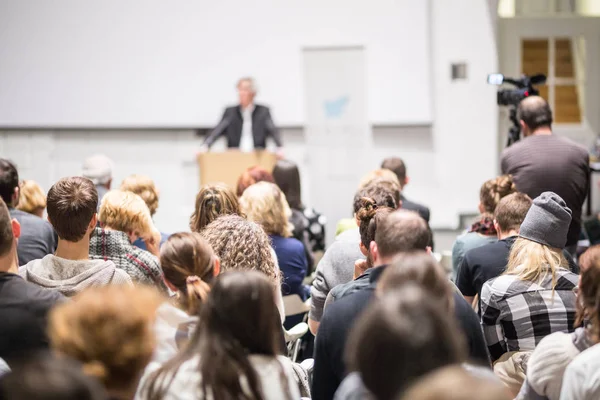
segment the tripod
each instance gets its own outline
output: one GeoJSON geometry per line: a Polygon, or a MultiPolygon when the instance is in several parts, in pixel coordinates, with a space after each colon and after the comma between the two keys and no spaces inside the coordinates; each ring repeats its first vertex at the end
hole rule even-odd
{"type": "Polygon", "coordinates": [[[520,127],[519,122],[517,118],[517,107],[513,104],[510,109],[510,113],[509,118],[512,123],[512,125],[509,130],[508,134],[507,143],[506,147],[508,147],[520,140],[520,127]]]}

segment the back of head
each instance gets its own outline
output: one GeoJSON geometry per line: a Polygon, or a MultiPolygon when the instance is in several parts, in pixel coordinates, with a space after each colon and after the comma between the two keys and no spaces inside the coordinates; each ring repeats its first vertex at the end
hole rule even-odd
{"type": "Polygon", "coordinates": [[[202,303],[206,301],[214,275],[216,257],[209,244],[197,233],[182,232],[171,235],[161,247],[160,256],[160,263],[166,280],[177,288],[179,301],[183,309],[190,315],[198,315],[202,303]]]}
{"type": "Polygon", "coordinates": [[[163,299],[154,290],[148,287],[114,286],[90,288],[74,297],[74,301],[58,305],[50,314],[48,331],[52,348],[59,353],[68,356],[81,362],[85,373],[100,380],[109,392],[127,393],[135,390],[141,373],[151,358],[155,347],[155,337],[152,329],[156,311],[163,299]]]}
{"type": "Polygon", "coordinates": [[[112,179],[113,169],[114,168],[112,160],[103,154],[97,154],[85,159],[82,168],[82,176],[91,180],[96,185],[100,185],[107,186],[112,179]]]}
{"type": "Polygon", "coordinates": [[[200,232],[209,224],[220,216],[225,215],[240,215],[241,212],[237,196],[227,185],[221,184],[211,184],[202,186],[196,197],[195,209],[190,219],[190,229],[194,232],[200,232]]]}
{"type": "Polygon", "coordinates": [[[131,232],[135,233],[139,236],[144,236],[150,234],[154,229],[149,210],[145,202],[137,195],[129,191],[111,190],[103,197],[99,213],[99,220],[102,225],[118,231],[129,233],[131,232]]]}
{"type": "Polygon", "coordinates": [[[552,110],[546,100],[539,96],[530,96],[523,99],[519,104],[517,112],[518,118],[519,120],[523,121],[528,128],[530,132],[532,132],[541,127],[551,127],[553,120],[552,110]]]}
{"type": "Polygon", "coordinates": [[[394,259],[393,263],[386,268],[377,284],[377,292],[383,295],[401,290],[405,285],[416,284],[428,293],[429,297],[441,301],[441,309],[451,314],[453,305],[453,290],[443,267],[435,260],[433,256],[423,251],[418,250],[401,254],[394,259]]]}
{"type": "Polygon", "coordinates": [[[494,213],[494,218],[502,231],[507,232],[514,230],[518,231],[528,212],[531,206],[532,202],[531,198],[525,194],[517,192],[518,193],[513,193],[501,199],[498,204],[494,213]]]}
{"type": "Polygon", "coordinates": [[[401,184],[398,179],[394,172],[393,172],[388,169],[381,168],[370,172],[362,178],[359,184],[359,189],[367,186],[371,184],[374,180],[381,179],[391,182],[395,184],[399,187],[401,187],[401,184]]]}
{"type": "Polygon", "coordinates": [[[592,246],[585,251],[578,259],[580,270],[581,273],[593,266],[599,264],[600,266],[600,244],[592,246]]]}
{"type": "Polygon", "coordinates": [[[241,175],[238,179],[236,190],[237,197],[240,197],[247,188],[252,185],[256,183],[264,181],[272,183],[275,183],[275,181],[272,174],[268,171],[262,167],[258,166],[254,166],[249,168],[241,174],[241,175]]]}
{"type": "MultiPolygon", "coordinates": [[[[600,260],[596,259],[590,262],[583,271],[580,278],[577,308],[578,306],[577,319],[577,324],[588,327],[591,338],[595,344],[600,341],[600,260]]],[[[600,245],[596,245],[591,248],[594,253],[600,245]]],[[[590,252],[589,248],[586,252],[590,252]]]]}
{"type": "Polygon", "coordinates": [[[381,165],[381,169],[387,169],[393,172],[396,176],[401,186],[406,182],[407,173],[406,172],[406,166],[403,160],[397,157],[391,157],[384,159],[381,165]]]}
{"type": "Polygon", "coordinates": [[[253,222],[248,221],[240,216],[230,215],[220,217],[205,227],[201,234],[205,238],[221,261],[221,271],[236,270],[254,270],[262,272],[274,281],[278,280],[278,275],[276,271],[269,238],[261,226],[253,222]]]}
{"type": "Polygon", "coordinates": [[[346,348],[349,369],[360,373],[365,385],[375,396],[378,400],[391,400],[416,379],[437,368],[463,361],[464,355],[464,347],[459,331],[450,315],[439,308],[438,302],[432,300],[429,294],[416,285],[406,285],[403,290],[388,294],[372,304],[360,317],[352,329],[346,348]]]}
{"type": "Polygon", "coordinates": [[[290,160],[283,159],[277,161],[272,173],[275,182],[285,195],[289,205],[293,209],[300,210],[303,208],[301,194],[301,184],[298,166],[290,160]]]}
{"type": "Polygon", "coordinates": [[[262,181],[250,186],[243,193],[239,200],[241,209],[249,220],[260,224],[268,234],[289,237],[292,235],[293,225],[288,221],[291,215],[291,211],[284,194],[276,184],[262,181]]]}
{"type": "Polygon", "coordinates": [[[367,198],[372,199],[378,207],[388,207],[394,209],[398,208],[400,197],[399,186],[391,181],[377,178],[365,187],[361,187],[355,194],[353,202],[353,213],[357,214],[362,206],[362,199],[367,198]]]}
{"type": "Polygon", "coordinates": [[[375,235],[375,239],[380,257],[387,258],[392,257],[400,253],[415,250],[426,250],[430,243],[431,239],[431,234],[428,224],[415,212],[403,210],[397,210],[381,221],[378,225],[375,235]]]}
{"type": "Polygon", "coordinates": [[[513,398],[507,388],[498,381],[491,378],[483,377],[479,377],[469,372],[459,365],[453,365],[436,370],[426,375],[405,392],[400,399],[403,400],[479,400],[483,398],[487,400],[509,400],[513,398]]]}
{"type": "Polygon", "coordinates": [[[517,191],[511,175],[503,175],[487,181],[483,184],[480,190],[480,202],[483,208],[484,213],[493,214],[500,200],[506,196],[517,191]]]}
{"type": "Polygon", "coordinates": [[[124,179],[121,185],[120,189],[124,191],[130,191],[140,196],[144,201],[148,207],[151,215],[155,214],[158,207],[159,199],[159,194],[154,182],[150,177],[143,175],[138,175],[134,174],[124,179]]]}
{"type": "Polygon", "coordinates": [[[105,400],[109,397],[101,384],[94,378],[84,375],[79,364],[66,358],[53,357],[48,354],[45,354],[13,367],[12,371],[0,379],[0,400],[20,399],[41,400],[105,400]]]}
{"type": "Polygon", "coordinates": [[[48,193],[47,201],[48,217],[60,239],[66,240],[72,242],[77,242],[81,240],[88,230],[91,221],[96,213],[98,201],[98,195],[96,187],[89,179],[81,177],[70,177],[68,178],[62,178],[51,187],[48,193]]]}
{"type": "Polygon", "coordinates": [[[366,197],[361,199],[362,205],[356,215],[358,220],[360,221],[359,230],[362,245],[368,250],[371,242],[375,240],[375,234],[377,230],[377,227],[381,221],[385,219],[388,215],[394,211],[394,209],[389,207],[379,207],[374,199],[366,197]]]}
{"type": "Polygon", "coordinates": [[[43,211],[46,207],[46,195],[38,184],[32,180],[24,180],[20,186],[19,202],[16,208],[22,211],[32,214],[37,215],[44,212],[43,211]]]}
{"type": "Polygon", "coordinates": [[[13,246],[15,240],[12,228],[12,219],[10,215],[9,211],[3,199],[0,198],[0,258],[6,256],[11,250],[13,246]]]}
{"type": "Polygon", "coordinates": [[[15,189],[19,187],[19,176],[16,168],[14,164],[8,160],[4,159],[0,159],[0,197],[5,202],[7,206],[16,206],[16,204],[12,204],[15,193],[15,189]]]}

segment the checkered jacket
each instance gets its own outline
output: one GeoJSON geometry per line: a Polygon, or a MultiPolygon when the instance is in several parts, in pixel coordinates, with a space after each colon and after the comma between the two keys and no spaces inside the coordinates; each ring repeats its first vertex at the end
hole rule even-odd
{"type": "Polygon", "coordinates": [[[97,227],[90,240],[90,259],[96,259],[109,260],[114,262],[117,267],[127,272],[135,283],[140,283],[154,286],[163,291],[167,291],[163,278],[163,273],[157,258],[147,251],[138,248],[132,245],[126,233],[112,230],[107,230],[97,227]]]}
{"type": "Polygon", "coordinates": [[[483,286],[481,294],[481,322],[488,347],[492,360],[497,360],[503,353],[515,351],[533,351],[538,343],[546,336],[555,332],[572,332],[576,313],[576,296],[573,290],[577,285],[579,276],[565,269],[558,269],[557,274],[557,282],[553,293],[552,286],[552,278],[550,274],[537,283],[520,280],[514,275],[504,275],[487,281],[483,286]]]}

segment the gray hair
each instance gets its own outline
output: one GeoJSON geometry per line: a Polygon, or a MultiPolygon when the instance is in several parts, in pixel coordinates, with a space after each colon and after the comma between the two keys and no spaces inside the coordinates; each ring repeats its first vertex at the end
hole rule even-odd
{"type": "Polygon", "coordinates": [[[247,76],[248,77],[243,77],[239,79],[237,83],[236,88],[239,88],[240,84],[245,81],[249,83],[250,85],[250,89],[255,95],[257,92],[257,86],[255,81],[254,78],[247,76]]]}

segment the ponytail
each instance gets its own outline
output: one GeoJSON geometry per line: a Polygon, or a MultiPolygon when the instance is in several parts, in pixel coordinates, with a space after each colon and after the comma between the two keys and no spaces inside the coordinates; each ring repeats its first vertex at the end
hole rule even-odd
{"type": "Polygon", "coordinates": [[[189,314],[196,314],[200,308],[201,304],[205,302],[207,298],[210,291],[210,286],[196,275],[186,277],[187,308],[186,312],[189,314]]]}

